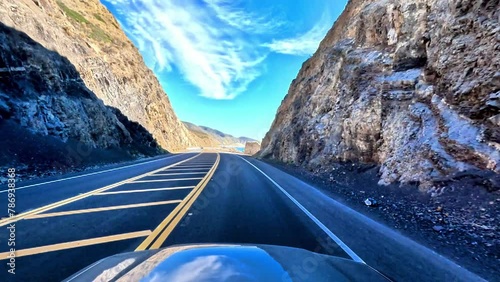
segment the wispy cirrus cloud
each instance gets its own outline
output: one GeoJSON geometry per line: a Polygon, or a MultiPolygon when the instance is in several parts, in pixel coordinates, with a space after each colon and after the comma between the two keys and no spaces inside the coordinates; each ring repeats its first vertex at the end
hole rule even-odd
{"type": "Polygon", "coordinates": [[[263,44],[261,45],[268,48],[274,52],[283,54],[304,56],[311,55],[316,51],[321,41],[325,36],[332,25],[331,19],[328,13],[326,11],[322,16],[318,23],[314,25],[311,29],[306,32],[293,37],[281,39],[274,39],[272,42],[263,44]]]}
{"type": "Polygon", "coordinates": [[[113,6],[119,15],[120,23],[142,54],[147,65],[157,73],[178,71],[184,79],[199,89],[200,96],[215,99],[232,99],[247,90],[249,84],[263,73],[263,61],[271,52],[295,55],[309,55],[315,50],[331,24],[322,20],[310,30],[297,37],[270,40],[290,23],[273,17],[269,14],[253,12],[242,9],[242,1],[220,0],[101,0],[113,6]]]}
{"type": "Polygon", "coordinates": [[[256,49],[251,37],[244,36],[242,29],[251,26],[251,17],[238,10],[232,9],[222,2],[210,1],[212,9],[199,5],[199,1],[190,0],[178,1],[144,0],[138,1],[112,0],[111,4],[115,5],[122,18],[122,23],[125,30],[135,43],[145,58],[146,63],[157,72],[171,71],[174,66],[184,77],[188,81],[198,88],[202,96],[215,99],[231,99],[247,89],[248,84],[260,75],[260,64],[265,58],[267,54],[256,49]],[[222,19],[222,12],[226,13],[222,19]]]}
{"type": "Polygon", "coordinates": [[[208,7],[213,10],[218,18],[225,23],[239,30],[254,34],[271,33],[277,32],[279,28],[285,25],[285,22],[280,20],[269,20],[273,17],[270,15],[259,15],[261,14],[241,10],[238,5],[242,1],[232,0],[204,0],[208,7]]]}

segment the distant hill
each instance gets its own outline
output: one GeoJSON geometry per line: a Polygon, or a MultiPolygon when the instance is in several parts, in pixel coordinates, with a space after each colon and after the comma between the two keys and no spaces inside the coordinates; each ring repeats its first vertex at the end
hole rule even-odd
{"type": "Polygon", "coordinates": [[[244,147],[246,142],[253,141],[257,141],[251,138],[245,137],[235,137],[231,135],[209,127],[203,126],[199,126],[192,123],[183,121],[184,124],[189,131],[194,135],[197,140],[197,144],[204,146],[210,147],[227,146],[233,146],[244,147]]]}

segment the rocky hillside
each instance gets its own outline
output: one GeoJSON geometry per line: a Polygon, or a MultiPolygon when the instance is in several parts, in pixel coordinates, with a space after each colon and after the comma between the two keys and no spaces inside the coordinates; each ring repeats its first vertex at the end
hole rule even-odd
{"type": "MultiPolygon", "coordinates": [[[[348,161],[380,164],[381,185],[398,181],[418,183],[424,188],[429,187],[436,181],[443,181],[467,172],[487,174],[498,179],[500,156],[500,26],[500,8],[498,0],[459,0],[455,1],[435,0],[350,0],[344,11],[312,57],[304,63],[281,105],[270,130],[263,141],[261,155],[305,166],[316,171],[328,171],[336,161],[348,161]]],[[[498,180],[486,185],[499,187],[498,180]]]]}
{"type": "Polygon", "coordinates": [[[250,141],[245,143],[244,152],[246,154],[253,155],[257,153],[260,149],[260,143],[256,141],[250,141]]]}
{"type": "Polygon", "coordinates": [[[0,23],[0,128],[2,135],[0,142],[0,168],[4,169],[7,165],[16,168],[20,175],[42,175],[51,171],[65,171],[105,162],[121,161],[142,156],[150,156],[165,152],[157,144],[149,132],[138,123],[130,121],[117,109],[107,106],[91,91],[87,88],[74,66],[65,57],[37,43],[24,33],[0,23]]]}
{"type": "MultiPolygon", "coordinates": [[[[137,122],[149,131],[162,147],[169,150],[183,149],[192,145],[192,140],[187,130],[177,118],[173,111],[168,99],[154,75],[145,65],[138,51],[123,32],[110,12],[97,0],[80,1],[76,0],[3,0],[0,4],[0,21],[7,26],[16,30],[23,32],[47,49],[56,52],[67,59],[76,69],[75,73],[79,74],[85,86],[107,105],[116,108],[132,121],[137,122]]],[[[47,66],[39,65],[32,68],[37,67],[44,72],[47,66]]],[[[49,80],[62,79],[57,76],[46,77],[49,80]]],[[[96,133],[95,139],[99,138],[100,133],[96,133]]],[[[63,75],[54,70],[54,74],[63,75]]]]}
{"type": "Polygon", "coordinates": [[[190,132],[194,138],[195,142],[199,146],[208,147],[231,146],[244,147],[246,142],[253,141],[257,141],[247,137],[235,137],[229,134],[224,133],[215,129],[210,128],[205,126],[198,126],[194,124],[187,122],[183,122],[186,127],[190,132]]]}

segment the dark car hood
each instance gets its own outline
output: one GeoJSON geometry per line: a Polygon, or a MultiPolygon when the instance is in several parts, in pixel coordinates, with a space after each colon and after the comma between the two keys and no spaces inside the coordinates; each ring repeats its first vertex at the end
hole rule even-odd
{"type": "Polygon", "coordinates": [[[295,248],[265,245],[183,245],[156,250],[127,253],[112,256],[99,261],[75,274],[64,281],[138,281],[151,282],[155,281],[194,282],[215,281],[219,282],[232,281],[242,282],[265,281],[313,281],[317,282],[326,281],[389,281],[376,271],[364,264],[341,258],[319,254],[295,248]]]}

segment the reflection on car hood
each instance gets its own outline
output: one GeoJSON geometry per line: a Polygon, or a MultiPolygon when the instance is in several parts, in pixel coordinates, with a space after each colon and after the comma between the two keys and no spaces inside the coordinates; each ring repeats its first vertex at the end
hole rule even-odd
{"type": "Polygon", "coordinates": [[[266,245],[182,245],[156,250],[120,254],[106,258],[86,268],[64,281],[142,281],[146,282],[161,281],[197,282],[212,281],[228,281],[248,282],[259,281],[313,281],[317,282],[326,281],[388,281],[376,271],[364,264],[341,258],[319,254],[295,248],[266,245]]]}

